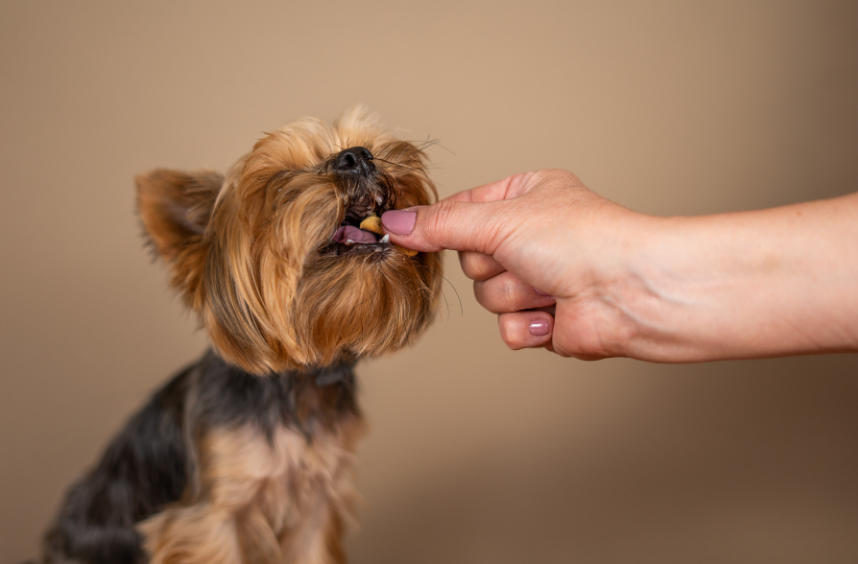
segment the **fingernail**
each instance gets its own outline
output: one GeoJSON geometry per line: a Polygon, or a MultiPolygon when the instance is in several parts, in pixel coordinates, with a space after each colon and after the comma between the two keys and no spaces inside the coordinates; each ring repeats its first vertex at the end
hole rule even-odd
{"type": "Polygon", "coordinates": [[[416,212],[407,210],[392,210],[384,213],[381,217],[382,223],[385,230],[397,235],[408,235],[413,231],[416,221],[416,212]]]}
{"type": "Polygon", "coordinates": [[[550,296],[550,294],[544,292],[534,287],[533,290],[534,288],[535,293],[536,293],[541,296],[550,296]]]}
{"type": "Polygon", "coordinates": [[[530,323],[528,327],[528,331],[534,336],[544,336],[548,335],[549,331],[549,323],[544,320],[535,320],[530,323]]]}

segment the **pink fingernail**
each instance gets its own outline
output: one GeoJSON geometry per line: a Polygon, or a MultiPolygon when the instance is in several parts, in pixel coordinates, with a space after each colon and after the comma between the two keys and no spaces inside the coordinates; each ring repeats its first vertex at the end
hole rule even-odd
{"type": "Polygon", "coordinates": [[[408,235],[413,231],[416,221],[416,212],[407,210],[391,210],[382,214],[381,218],[384,229],[389,232],[398,235],[408,235]]]}
{"type": "Polygon", "coordinates": [[[537,288],[533,287],[533,288],[535,292],[536,293],[541,296],[549,296],[551,295],[542,291],[537,288]]]}
{"type": "Polygon", "coordinates": [[[545,336],[549,334],[549,323],[544,320],[535,320],[530,323],[528,327],[528,331],[534,336],[545,336]]]}

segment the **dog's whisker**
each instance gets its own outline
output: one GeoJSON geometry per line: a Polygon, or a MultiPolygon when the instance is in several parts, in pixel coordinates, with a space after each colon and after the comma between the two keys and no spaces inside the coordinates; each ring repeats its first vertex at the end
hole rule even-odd
{"type": "Polygon", "coordinates": [[[415,167],[412,165],[408,165],[387,160],[380,157],[374,157],[373,161],[374,160],[377,160],[383,162],[387,164],[404,168],[411,170],[414,170],[415,167]]]}

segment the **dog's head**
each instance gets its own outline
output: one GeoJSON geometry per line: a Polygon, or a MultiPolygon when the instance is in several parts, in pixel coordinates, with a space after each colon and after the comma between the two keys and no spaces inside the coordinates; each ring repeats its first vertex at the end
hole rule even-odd
{"type": "Polygon", "coordinates": [[[138,210],[154,251],[171,267],[172,281],[189,307],[196,311],[220,354],[228,361],[257,374],[330,365],[334,362],[389,352],[402,347],[428,323],[436,303],[440,284],[441,264],[437,253],[409,256],[375,233],[357,228],[366,216],[428,203],[436,190],[426,174],[426,155],[413,144],[393,138],[364,109],[356,107],[331,126],[315,119],[303,119],[264,137],[224,175],[212,172],[186,173],[160,169],[137,177],[138,210]]]}

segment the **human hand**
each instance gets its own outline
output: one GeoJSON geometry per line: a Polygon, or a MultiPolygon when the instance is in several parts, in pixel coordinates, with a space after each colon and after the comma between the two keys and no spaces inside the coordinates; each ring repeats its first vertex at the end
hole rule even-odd
{"type": "Polygon", "coordinates": [[[497,315],[501,337],[510,348],[544,347],[561,355],[589,359],[623,355],[623,340],[632,326],[614,293],[623,289],[614,283],[627,278],[625,260],[629,243],[638,237],[646,218],[592,193],[574,174],[559,170],[548,170],[512,176],[503,180],[459,193],[434,205],[387,212],[381,218],[393,242],[408,248],[429,252],[450,249],[458,250],[463,272],[474,281],[474,291],[478,302],[497,315]]]}
{"type": "Polygon", "coordinates": [[[658,362],[688,362],[858,350],[858,244],[858,193],[831,199],[760,210],[706,216],[661,218],[632,212],[589,191],[576,176],[564,171],[549,170],[518,175],[455,195],[434,205],[386,212],[381,219],[393,242],[419,251],[458,250],[464,273],[473,280],[477,301],[497,315],[502,338],[510,348],[544,347],[564,356],[588,359],[622,356],[658,362]]]}

